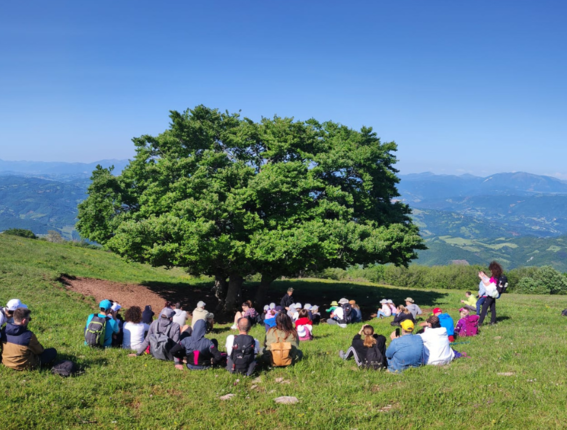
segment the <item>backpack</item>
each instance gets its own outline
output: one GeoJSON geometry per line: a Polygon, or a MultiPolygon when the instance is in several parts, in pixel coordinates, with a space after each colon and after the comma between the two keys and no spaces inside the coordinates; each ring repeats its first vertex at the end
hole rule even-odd
{"type": "Polygon", "coordinates": [[[341,306],[343,310],[343,319],[341,323],[346,324],[352,323],[353,319],[353,316],[354,312],[352,307],[350,303],[346,303],[341,306]]]}
{"type": "Polygon", "coordinates": [[[67,377],[72,376],[77,373],[78,369],[77,365],[71,361],[67,360],[63,360],[55,364],[52,368],[52,373],[63,377],[67,377]]]}
{"type": "Polygon", "coordinates": [[[505,293],[508,287],[508,280],[506,276],[504,275],[502,275],[499,279],[497,285],[497,289],[496,287],[498,294],[499,294],[497,298],[499,298],[501,294],[505,293]]]}
{"type": "Polygon", "coordinates": [[[292,362],[291,352],[292,346],[290,342],[280,342],[279,336],[277,336],[277,342],[271,345],[271,362],[272,366],[277,367],[282,367],[289,366],[292,362]]]}
{"type": "Polygon", "coordinates": [[[564,309],[561,314],[563,316],[567,316],[567,309],[564,309]]]}
{"type": "Polygon", "coordinates": [[[247,373],[250,365],[255,359],[255,340],[252,336],[246,335],[238,335],[234,337],[232,350],[230,354],[230,358],[232,362],[232,368],[230,369],[231,373],[237,372],[243,374],[247,373]]]}
{"type": "Polygon", "coordinates": [[[85,341],[88,346],[95,347],[104,347],[106,323],[110,318],[106,317],[103,318],[94,313],[93,316],[87,327],[85,331],[85,341]]]}
{"type": "Polygon", "coordinates": [[[298,335],[300,341],[309,341],[313,339],[313,336],[311,331],[307,325],[301,325],[297,327],[297,331],[298,335]]]}
{"type": "Polygon", "coordinates": [[[363,361],[362,366],[366,368],[371,369],[378,370],[384,367],[384,358],[377,345],[374,345],[370,348],[364,348],[367,350],[365,359],[363,361]]]}
{"type": "Polygon", "coordinates": [[[459,334],[459,336],[476,336],[478,333],[478,326],[479,316],[477,315],[469,315],[465,318],[465,322],[459,334]]]}
{"type": "MultiPolygon", "coordinates": [[[[150,353],[154,358],[161,360],[167,361],[171,361],[172,357],[169,352],[173,346],[173,340],[166,334],[157,332],[157,327],[156,332],[148,334],[150,353]]],[[[168,333],[170,330],[172,325],[170,324],[168,328],[168,333]]]]}

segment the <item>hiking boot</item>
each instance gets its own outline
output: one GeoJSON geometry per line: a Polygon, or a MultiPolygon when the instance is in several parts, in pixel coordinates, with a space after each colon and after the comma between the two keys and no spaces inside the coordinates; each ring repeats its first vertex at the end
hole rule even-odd
{"type": "Polygon", "coordinates": [[[345,354],[343,350],[340,350],[339,353],[340,358],[344,360],[345,360],[345,354]]]}

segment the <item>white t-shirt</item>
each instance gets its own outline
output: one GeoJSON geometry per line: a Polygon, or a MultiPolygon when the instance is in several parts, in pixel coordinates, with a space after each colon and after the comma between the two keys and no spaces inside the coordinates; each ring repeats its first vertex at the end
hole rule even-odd
{"type": "Polygon", "coordinates": [[[425,328],[424,333],[420,334],[424,344],[423,359],[424,363],[428,365],[445,365],[450,363],[454,359],[454,354],[449,341],[446,328],[442,327],[438,328],[425,328]]]}
{"type": "MultiPolygon", "coordinates": [[[[226,350],[228,355],[230,356],[233,346],[235,335],[229,335],[226,340],[226,350]]],[[[255,349],[254,347],[255,354],[259,354],[260,350],[260,344],[258,340],[254,338],[255,344],[255,349]]]]}
{"type": "Polygon", "coordinates": [[[150,326],[144,323],[139,323],[125,322],[123,329],[123,334],[124,334],[122,347],[125,349],[129,349],[137,351],[139,347],[144,341],[144,334],[148,331],[150,326]]]}
{"type": "Polygon", "coordinates": [[[187,312],[183,310],[179,309],[174,309],[175,314],[172,319],[173,322],[179,324],[181,330],[186,323],[187,317],[187,312]]]}
{"type": "Polygon", "coordinates": [[[339,306],[340,307],[335,308],[333,312],[333,319],[339,320],[343,320],[344,316],[344,310],[343,308],[339,306]]]}

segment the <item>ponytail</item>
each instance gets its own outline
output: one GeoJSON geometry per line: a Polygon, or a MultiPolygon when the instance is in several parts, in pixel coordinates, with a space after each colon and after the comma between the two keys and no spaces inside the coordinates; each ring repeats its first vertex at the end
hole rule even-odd
{"type": "Polygon", "coordinates": [[[375,338],[373,337],[374,331],[373,327],[368,325],[364,327],[363,332],[364,336],[365,336],[363,344],[363,346],[369,348],[373,347],[377,343],[375,338]]]}

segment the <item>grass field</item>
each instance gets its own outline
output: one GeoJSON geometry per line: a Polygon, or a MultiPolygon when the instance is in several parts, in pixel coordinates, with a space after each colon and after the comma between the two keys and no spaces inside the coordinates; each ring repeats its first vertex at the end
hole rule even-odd
{"type": "MultiPolygon", "coordinates": [[[[94,308],[94,302],[67,291],[56,281],[61,274],[106,279],[122,282],[186,283],[189,296],[196,283],[180,271],[172,272],[124,262],[111,254],[100,251],[0,235],[0,303],[17,296],[32,309],[34,319],[30,326],[44,346],[56,346],[62,357],[75,360],[85,371],[77,377],[64,379],[47,371],[17,372],[0,366],[0,380],[3,388],[0,403],[0,424],[3,429],[41,428],[192,428],[258,428],[391,429],[424,428],[563,428],[567,419],[567,320],[559,314],[567,305],[567,297],[506,295],[498,303],[499,325],[482,329],[481,335],[454,347],[470,356],[443,367],[424,367],[407,371],[400,375],[358,369],[353,361],[343,362],[338,356],[338,350],[347,348],[359,325],[344,329],[323,325],[315,327],[316,340],[301,345],[306,358],[294,367],[260,372],[260,381],[230,374],[222,369],[198,372],[178,371],[169,363],[160,362],[148,357],[129,358],[126,351],[116,349],[94,350],[84,347],[82,330],[87,316],[94,308]],[[273,398],[284,395],[296,396],[300,401],[297,405],[276,405],[273,398]],[[236,394],[231,400],[223,401],[218,398],[229,393],[236,394]]],[[[344,296],[374,308],[379,298],[386,296],[398,302],[409,294],[425,309],[440,305],[456,318],[463,291],[431,291],[401,289],[374,285],[292,280],[277,282],[272,297],[279,297],[288,285],[295,286],[297,299],[318,297],[321,305],[344,296]]],[[[386,320],[372,322],[378,332],[388,336],[392,329],[386,320]]],[[[215,335],[221,346],[229,332],[224,325],[215,335]]],[[[263,341],[263,328],[256,327],[251,334],[263,341]]],[[[476,285],[474,278],[463,290],[476,285]]],[[[209,284],[200,282],[199,289],[209,284]]]]}

